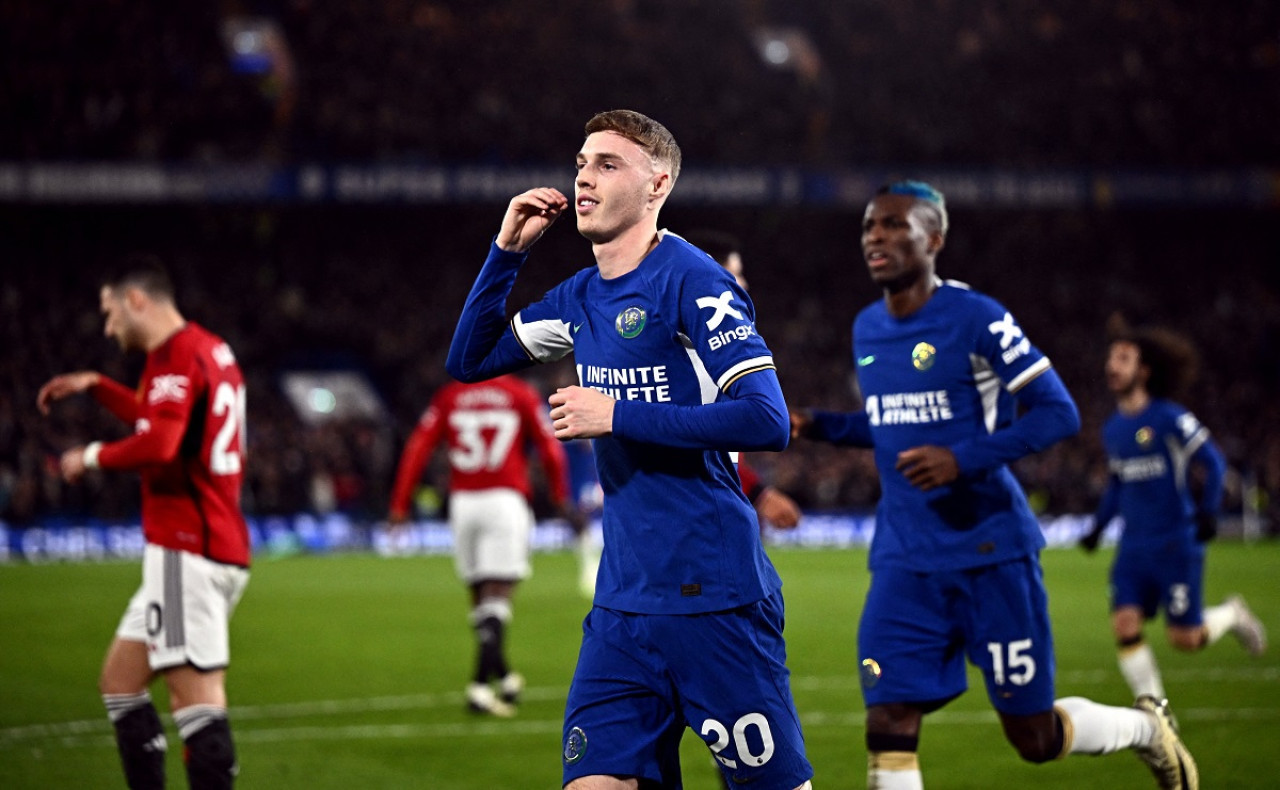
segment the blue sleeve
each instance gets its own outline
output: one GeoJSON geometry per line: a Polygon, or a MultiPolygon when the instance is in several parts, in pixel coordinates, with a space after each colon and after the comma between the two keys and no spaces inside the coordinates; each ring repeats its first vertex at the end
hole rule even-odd
{"type": "Polygon", "coordinates": [[[1094,515],[1094,529],[1100,531],[1119,513],[1120,485],[1119,481],[1114,475],[1109,477],[1108,485],[1094,515]]]}
{"type": "Polygon", "coordinates": [[[869,448],[874,446],[869,417],[865,410],[854,412],[831,412],[814,410],[812,414],[813,421],[807,433],[808,438],[829,442],[836,445],[869,448]]]}
{"type": "Polygon", "coordinates": [[[1226,461],[1220,450],[1212,440],[1205,440],[1192,456],[1192,461],[1202,464],[1205,473],[1203,489],[1198,511],[1209,514],[1217,514],[1222,500],[1226,467],[1226,461]]]}
{"type": "Polygon", "coordinates": [[[515,338],[505,314],[507,298],[511,291],[520,267],[527,258],[527,253],[511,253],[502,250],[493,242],[485,262],[466,300],[452,339],[445,366],[451,376],[463,382],[481,381],[531,366],[533,361],[515,338]]]}
{"type": "Polygon", "coordinates": [[[787,446],[790,431],[788,410],[775,371],[770,368],[755,371],[736,380],[725,398],[710,404],[687,406],[641,401],[619,401],[614,405],[613,434],[618,438],[686,449],[750,451],[780,451],[787,446]]]}
{"type": "Polygon", "coordinates": [[[963,440],[950,448],[962,472],[991,469],[1043,450],[1053,444],[1078,432],[1080,428],[1080,417],[1076,406],[1057,373],[1049,367],[1017,391],[1017,400],[1026,412],[1007,427],[988,434],[963,440]]]}

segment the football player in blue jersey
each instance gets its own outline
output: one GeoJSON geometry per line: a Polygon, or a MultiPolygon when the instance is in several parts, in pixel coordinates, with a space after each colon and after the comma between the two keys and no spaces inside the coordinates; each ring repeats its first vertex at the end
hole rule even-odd
{"type": "Polygon", "coordinates": [[[534,188],[513,198],[459,319],[446,363],[451,376],[471,382],[573,354],[580,385],[559,388],[549,399],[555,434],[562,439],[592,438],[603,495],[603,552],[563,723],[563,782],[572,790],[681,786],[678,743],[686,726],[699,733],[731,779],[764,790],[808,789],[812,775],[790,689],[783,636],[781,581],[762,548],[755,513],[743,493],[730,450],[782,450],[790,439],[787,410],[770,351],[756,329],[753,304],[729,273],[698,248],[658,227],[658,215],[680,173],[680,150],[667,128],[637,112],[614,109],[591,118],[578,158],[573,202],[551,187],[534,188]],[[591,242],[595,265],[580,271],[507,320],[505,302],[533,243],[571,206],[581,235],[591,242]]]}
{"type": "Polygon", "coordinates": [[[1105,706],[1080,697],[1054,699],[1054,648],[1039,557],[1044,537],[1008,464],[1079,431],[1077,407],[1049,362],[1000,302],[936,275],[936,259],[947,239],[948,217],[943,195],[928,184],[907,180],[883,186],[866,207],[862,225],[861,246],[872,280],[883,288],[884,298],[861,310],[853,324],[853,357],[865,408],[855,413],[793,411],[793,434],[840,444],[873,448],[882,490],[869,562],[872,576],[857,635],[866,722],[869,786],[888,790],[923,787],[917,752],[923,717],[966,691],[966,658],[980,669],[1007,738],[1025,760],[1040,763],[1070,754],[1102,754],[1132,747],[1152,769],[1161,788],[1197,788],[1197,767],[1180,740],[1164,701],[1142,696],[1132,708],[1105,706]]]}
{"type": "Polygon", "coordinates": [[[1176,400],[1194,378],[1195,350],[1185,338],[1169,330],[1156,328],[1134,330],[1120,325],[1110,346],[1105,366],[1106,383],[1117,402],[1117,412],[1103,425],[1102,438],[1109,460],[1109,483],[1095,516],[1093,529],[1081,539],[1081,546],[1092,553],[1108,523],[1119,513],[1125,522],[1111,574],[1112,626],[1118,647],[1120,671],[1135,694],[1165,697],[1162,680],[1151,646],[1144,641],[1143,624],[1164,609],[1168,642],[1181,651],[1198,651],[1231,632],[1251,654],[1260,655],[1266,648],[1266,631],[1240,596],[1232,596],[1220,604],[1205,609],[1202,604],[1205,543],[1216,535],[1216,519],[1222,493],[1225,460],[1204,426],[1176,400]],[[1197,498],[1191,484],[1193,468],[1202,469],[1201,487],[1197,498]]]}

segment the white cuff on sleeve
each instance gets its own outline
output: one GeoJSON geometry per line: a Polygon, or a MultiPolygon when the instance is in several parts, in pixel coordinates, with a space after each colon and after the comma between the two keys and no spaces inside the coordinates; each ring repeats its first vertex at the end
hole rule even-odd
{"type": "Polygon", "coordinates": [[[83,463],[86,469],[95,469],[99,468],[99,455],[102,445],[101,440],[89,443],[85,448],[83,456],[83,463]]]}

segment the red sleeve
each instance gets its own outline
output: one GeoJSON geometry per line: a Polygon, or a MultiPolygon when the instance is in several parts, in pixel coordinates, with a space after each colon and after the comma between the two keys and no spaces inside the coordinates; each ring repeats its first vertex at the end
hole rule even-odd
{"type": "Polygon", "coordinates": [[[555,438],[549,419],[542,407],[542,403],[534,391],[529,389],[526,398],[522,399],[523,409],[531,437],[544,467],[551,501],[558,506],[564,505],[569,498],[568,466],[567,455],[559,440],[555,438]]]}
{"type": "Polygon", "coordinates": [[[167,410],[139,422],[136,434],[121,440],[103,444],[98,457],[98,463],[101,468],[115,470],[134,470],[149,466],[165,464],[176,458],[186,426],[186,416],[167,410]]]}
{"type": "MultiPolygon", "coordinates": [[[[207,390],[207,382],[197,358],[184,347],[169,346],[162,357],[152,352],[143,373],[136,401],[135,434],[124,439],[103,444],[98,457],[98,464],[104,469],[129,470],[172,462],[178,455],[181,443],[196,403],[207,390]]],[[[123,388],[118,386],[114,390],[108,386],[104,391],[109,401],[119,401],[123,388]]]]}
{"type": "Polygon", "coordinates": [[[132,424],[137,420],[139,413],[139,404],[136,392],[106,376],[100,376],[98,382],[90,391],[93,397],[117,417],[127,423],[132,424]]]}
{"type": "Polygon", "coordinates": [[[742,489],[748,500],[754,503],[755,499],[759,496],[764,487],[757,473],[746,463],[745,458],[740,455],[739,458],[738,468],[742,489]]]}
{"type": "Polygon", "coordinates": [[[410,501],[415,488],[440,436],[440,421],[434,403],[423,415],[407,442],[399,463],[390,503],[389,511],[392,516],[407,516],[410,509],[410,501]]]}

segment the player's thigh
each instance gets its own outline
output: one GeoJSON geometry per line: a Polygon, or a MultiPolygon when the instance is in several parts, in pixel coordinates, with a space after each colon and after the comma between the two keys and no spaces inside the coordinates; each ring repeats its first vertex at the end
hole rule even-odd
{"type": "Polygon", "coordinates": [[[661,647],[669,672],[674,677],[684,719],[700,735],[733,783],[792,790],[814,775],[806,756],[803,737],[792,695],[783,634],[784,608],[780,592],[758,602],[734,610],[703,615],[655,617],[655,642],[661,647]]]}
{"type": "Polygon", "coordinates": [[[676,712],[676,691],[646,633],[646,616],[625,614],[597,607],[589,612],[583,623],[583,639],[566,703],[562,737],[563,782],[567,785],[590,776],[630,777],[670,787],[679,783],[679,742],[685,722],[676,712]]]}
{"type": "Polygon", "coordinates": [[[147,648],[151,670],[159,671],[188,664],[205,671],[225,668],[230,660],[229,621],[247,585],[249,576],[247,569],[221,564],[191,553],[147,545],[144,554],[143,585],[122,622],[118,637],[134,640],[140,623],[147,648]]]}
{"type": "Polygon", "coordinates": [[[201,671],[190,665],[183,665],[164,670],[163,677],[169,693],[170,707],[174,712],[195,704],[211,705],[226,709],[227,703],[225,688],[225,670],[201,671]]]}
{"type": "Polygon", "coordinates": [[[998,712],[1015,716],[1030,716],[1051,710],[1054,698],[1055,659],[1053,638],[1048,611],[1048,601],[1038,557],[1027,557],[990,566],[970,574],[966,647],[970,660],[982,671],[990,700],[998,712]]]}
{"type": "Polygon", "coordinates": [[[1111,618],[1113,633],[1120,640],[1131,640],[1141,635],[1145,619],[1143,611],[1139,606],[1125,605],[1113,610],[1111,618]]]}
{"type": "Polygon", "coordinates": [[[1139,610],[1144,621],[1155,617],[1159,610],[1162,586],[1159,560],[1141,551],[1122,551],[1117,556],[1111,568],[1110,581],[1111,608],[1113,612],[1128,608],[1139,610]]]}
{"type": "Polygon", "coordinates": [[[450,498],[450,521],[455,541],[455,564],[459,577],[470,583],[484,579],[502,579],[515,580],[527,578],[531,572],[529,557],[533,518],[528,502],[520,492],[508,489],[493,489],[482,491],[458,492],[450,498]]]}
{"type": "Polygon", "coordinates": [[[960,649],[960,624],[954,620],[945,587],[945,575],[919,573],[896,568],[883,568],[873,572],[860,620],[857,639],[861,687],[865,705],[916,704],[932,707],[956,696],[968,687],[963,653],[960,649]]]}
{"type": "Polygon", "coordinates": [[[1202,552],[1191,551],[1168,558],[1162,568],[1160,606],[1164,609],[1166,624],[1171,628],[1191,629],[1203,625],[1203,575],[1204,561],[1202,552]]]}
{"type": "Polygon", "coordinates": [[[103,662],[99,682],[99,689],[102,694],[137,694],[147,689],[154,676],[148,660],[148,650],[144,639],[123,638],[117,635],[109,646],[103,662]]]}

